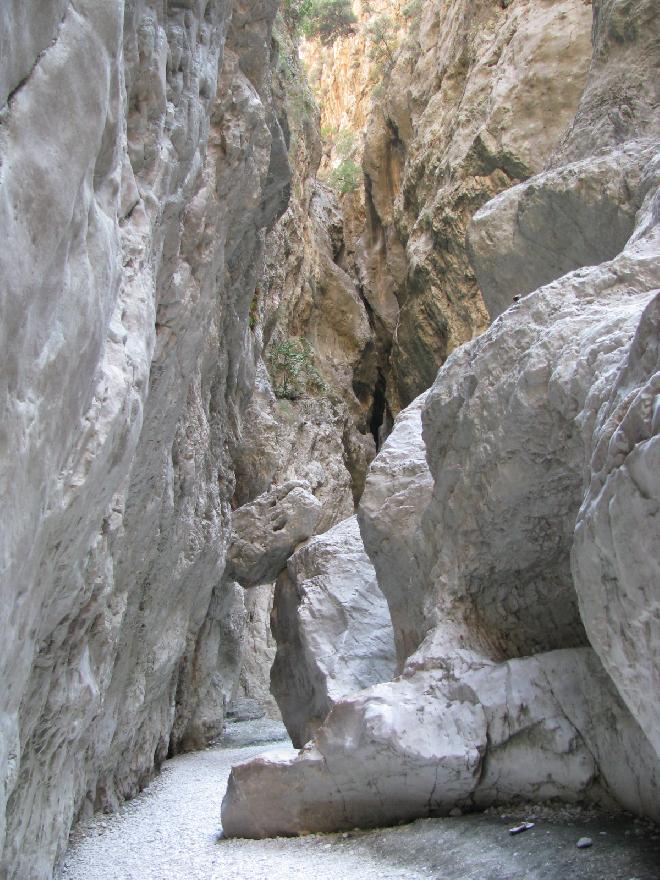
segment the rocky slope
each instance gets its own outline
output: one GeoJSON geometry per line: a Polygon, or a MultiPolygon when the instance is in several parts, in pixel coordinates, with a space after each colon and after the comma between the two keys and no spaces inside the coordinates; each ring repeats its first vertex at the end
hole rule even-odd
{"type": "Polygon", "coordinates": [[[404,412],[369,473],[360,518],[364,538],[392,610],[403,675],[338,702],[311,742],[300,753],[236,766],[222,807],[225,832],[252,836],[349,827],[478,807],[515,797],[583,799],[612,803],[658,818],[660,775],[656,689],[657,664],[649,657],[658,644],[656,523],[659,495],[652,474],[659,441],[651,403],[658,376],[658,178],[651,148],[657,125],[645,91],[634,89],[650,76],[652,3],[631,4],[609,0],[595,5],[591,72],[577,114],[548,170],[489,203],[475,219],[470,241],[473,255],[490,274],[484,295],[506,290],[507,282],[486,255],[519,239],[529,273],[522,284],[549,282],[506,309],[483,336],[457,350],[440,370],[430,392],[404,412]],[[589,218],[599,183],[612,218],[610,237],[588,250],[589,218]],[[558,213],[573,202],[575,252],[565,255],[558,213]],[[387,563],[394,558],[410,563],[418,578],[391,578],[387,563]],[[421,462],[420,411],[432,492],[421,462]],[[587,254],[598,254],[602,262],[586,267],[587,254]],[[617,209],[616,188],[626,192],[617,209]]]}
{"type": "Polygon", "coordinates": [[[204,693],[228,624],[220,581],[228,539],[234,480],[228,448],[239,431],[241,411],[251,392],[255,367],[247,315],[263,262],[265,231],[286,207],[290,175],[283,136],[272,103],[270,35],[276,4],[246,0],[229,5],[214,0],[164,4],[144,0],[62,3],[11,3],[0,15],[3,34],[0,203],[2,299],[3,399],[2,633],[0,716],[0,873],[7,877],[48,878],[75,815],[96,808],[109,808],[144,785],[167,752],[205,726],[204,693]]]}

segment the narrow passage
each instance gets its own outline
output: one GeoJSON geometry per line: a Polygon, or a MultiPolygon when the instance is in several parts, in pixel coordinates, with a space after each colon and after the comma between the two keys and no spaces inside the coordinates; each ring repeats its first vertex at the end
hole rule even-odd
{"type": "Polygon", "coordinates": [[[561,878],[587,880],[657,880],[660,861],[660,843],[655,827],[631,818],[604,818],[569,807],[541,808],[534,829],[512,838],[507,829],[530,810],[497,811],[444,819],[426,819],[396,828],[262,840],[222,839],[219,809],[231,766],[262,752],[289,747],[285,741],[238,746],[264,736],[257,723],[243,722],[228,739],[232,747],[219,746],[167,760],[159,777],[143,792],[111,816],[99,814],[77,828],[61,868],[60,880],[304,880],[521,880],[557,880],[561,878]],[[584,835],[593,838],[592,848],[578,851],[574,843],[584,835]]]}

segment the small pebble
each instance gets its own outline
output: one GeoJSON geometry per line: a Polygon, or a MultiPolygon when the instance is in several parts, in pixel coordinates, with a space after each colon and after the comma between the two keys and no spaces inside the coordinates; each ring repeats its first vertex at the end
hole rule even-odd
{"type": "Polygon", "coordinates": [[[523,832],[529,830],[534,827],[534,823],[530,822],[523,822],[518,825],[511,828],[509,830],[510,835],[515,835],[523,832]]]}
{"type": "Polygon", "coordinates": [[[577,842],[576,846],[580,849],[585,849],[591,847],[593,843],[592,839],[588,837],[581,837],[577,842]]]}
{"type": "Polygon", "coordinates": [[[455,807],[450,810],[449,815],[451,817],[458,817],[462,816],[462,811],[459,807],[455,807]]]}

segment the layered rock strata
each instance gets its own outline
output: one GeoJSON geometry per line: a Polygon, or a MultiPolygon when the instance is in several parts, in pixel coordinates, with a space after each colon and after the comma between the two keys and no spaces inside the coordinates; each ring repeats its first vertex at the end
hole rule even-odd
{"type": "Polygon", "coordinates": [[[356,518],[352,517],[314,538],[290,558],[286,569],[277,580],[272,623],[278,651],[271,672],[271,690],[277,701],[285,724],[294,745],[300,747],[311,738],[335,704],[348,695],[376,683],[390,680],[395,670],[392,624],[385,600],[378,586],[375,572],[364,550],[356,518]]]}
{"type": "Polygon", "coordinates": [[[227,623],[218,593],[228,538],[234,479],[228,450],[253,384],[254,358],[248,327],[249,307],[263,260],[265,231],[285,208],[290,178],[284,141],[270,98],[270,32],[275,10],[270,2],[91,2],[10,3],[0,15],[3,36],[0,199],[3,386],[6,416],[3,430],[2,617],[3,649],[0,659],[0,874],[9,878],[48,878],[75,816],[96,808],[109,809],[144,785],[168,752],[217,723],[222,681],[210,687],[220,634],[227,623]]]}

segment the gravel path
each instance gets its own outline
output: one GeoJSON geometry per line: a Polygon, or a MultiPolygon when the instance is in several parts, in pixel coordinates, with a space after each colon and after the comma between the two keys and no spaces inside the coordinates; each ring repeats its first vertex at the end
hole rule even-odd
{"type": "Polygon", "coordinates": [[[60,870],[62,880],[291,880],[301,876],[317,880],[540,880],[660,880],[660,837],[655,827],[625,818],[608,819],[576,810],[539,810],[534,829],[512,838],[507,832],[518,816],[530,816],[517,811],[424,820],[392,829],[256,841],[221,838],[220,805],[231,765],[254,755],[287,745],[282,743],[235,746],[273,735],[273,730],[253,725],[241,728],[237,724],[228,739],[231,747],[219,747],[178,757],[165,763],[162,774],[141,794],[112,816],[97,815],[77,829],[60,870]],[[593,838],[593,847],[579,851],[574,844],[584,835],[593,838]]]}

